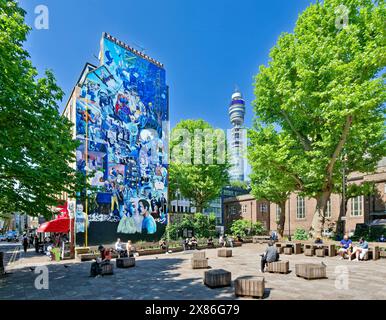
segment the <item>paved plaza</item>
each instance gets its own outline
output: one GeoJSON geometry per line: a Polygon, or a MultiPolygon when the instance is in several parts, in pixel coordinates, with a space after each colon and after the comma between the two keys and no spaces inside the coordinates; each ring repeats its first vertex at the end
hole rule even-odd
{"type": "MultiPolygon", "coordinates": [[[[48,262],[48,257],[36,256],[30,252],[26,256],[22,253],[19,260],[6,267],[8,275],[0,280],[0,299],[47,299],[51,300],[74,299],[107,299],[111,300],[134,299],[210,300],[217,299],[236,299],[234,295],[234,287],[211,289],[203,284],[204,269],[191,269],[190,260],[192,253],[188,252],[137,257],[135,268],[121,269],[114,268],[114,275],[94,278],[89,277],[91,262],[68,261],[54,262],[48,262]],[[37,290],[34,285],[37,276],[33,268],[39,265],[47,265],[49,272],[49,289],[37,290]]],[[[281,256],[281,260],[289,260],[291,272],[287,275],[266,273],[262,274],[259,270],[260,259],[259,255],[266,246],[259,244],[245,244],[241,247],[233,248],[233,257],[227,258],[217,258],[217,249],[207,249],[206,253],[209,260],[209,266],[213,269],[222,268],[231,272],[233,280],[240,276],[249,275],[264,276],[266,281],[265,299],[279,300],[286,299],[294,300],[299,299],[325,300],[332,299],[386,299],[386,259],[381,259],[376,261],[352,262],[335,257],[316,258],[302,255],[281,256]],[[295,276],[295,263],[319,263],[323,261],[327,268],[327,279],[315,280],[306,280],[295,276]]]]}

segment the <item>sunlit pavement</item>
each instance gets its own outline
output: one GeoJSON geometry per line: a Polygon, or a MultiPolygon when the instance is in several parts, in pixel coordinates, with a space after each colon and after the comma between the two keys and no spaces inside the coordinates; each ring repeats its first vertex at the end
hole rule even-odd
{"type": "MultiPolygon", "coordinates": [[[[176,299],[181,300],[210,299],[236,299],[234,295],[234,287],[211,289],[203,285],[203,275],[205,270],[200,269],[192,270],[190,264],[191,253],[177,253],[138,257],[134,268],[124,269],[114,268],[114,275],[94,278],[90,278],[89,274],[91,262],[67,261],[62,261],[58,263],[50,262],[46,256],[36,256],[31,250],[27,255],[5,269],[12,273],[0,280],[0,299],[77,299],[176,299]],[[39,276],[35,273],[34,266],[47,265],[49,272],[49,288],[39,290],[35,288],[35,279],[39,276]]],[[[233,258],[217,258],[217,249],[206,250],[209,261],[209,265],[212,269],[221,268],[231,271],[233,280],[240,276],[249,275],[264,276],[266,281],[265,299],[310,299],[315,300],[340,299],[386,299],[386,259],[374,261],[357,262],[343,261],[337,257],[329,258],[306,257],[302,255],[281,256],[281,260],[289,260],[291,271],[288,275],[264,273],[259,272],[260,259],[259,255],[264,249],[266,245],[254,244],[246,244],[241,247],[233,248],[233,258]],[[327,266],[327,273],[328,279],[314,280],[306,280],[295,276],[295,263],[320,263],[322,260],[327,266]]]]}

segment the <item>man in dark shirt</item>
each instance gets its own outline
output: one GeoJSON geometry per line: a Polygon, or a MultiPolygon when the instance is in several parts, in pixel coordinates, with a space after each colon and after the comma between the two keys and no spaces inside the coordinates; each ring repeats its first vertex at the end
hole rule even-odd
{"type": "Polygon", "coordinates": [[[279,260],[279,253],[278,253],[276,248],[272,245],[275,243],[271,240],[268,242],[268,246],[264,254],[260,255],[262,256],[261,261],[261,272],[264,272],[265,267],[267,263],[274,262],[279,260]]]}

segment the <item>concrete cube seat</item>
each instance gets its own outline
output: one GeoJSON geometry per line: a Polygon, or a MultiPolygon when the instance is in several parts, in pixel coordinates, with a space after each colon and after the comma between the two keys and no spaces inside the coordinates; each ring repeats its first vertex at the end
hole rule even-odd
{"type": "Polygon", "coordinates": [[[223,287],[232,285],[231,284],[231,272],[227,271],[223,269],[217,269],[213,270],[205,271],[204,276],[204,284],[211,288],[223,287]]]}
{"type": "Polygon", "coordinates": [[[206,252],[204,251],[200,251],[198,252],[194,252],[193,255],[193,259],[205,259],[206,257],[206,252]]]}
{"type": "Polygon", "coordinates": [[[296,276],[304,278],[309,280],[312,279],[320,279],[327,278],[326,273],[326,266],[323,264],[310,264],[306,263],[308,264],[296,264],[295,266],[296,272],[296,276]]]}
{"type": "Polygon", "coordinates": [[[272,262],[268,263],[268,272],[275,273],[280,273],[287,274],[289,271],[289,261],[275,261],[277,262],[272,262]]]}
{"type": "Polygon", "coordinates": [[[230,249],[221,248],[223,249],[218,249],[218,257],[232,257],[232,250],[230,249]]]}
{"type": "Polygon", "coordinates": [[[263,298],[265,289],[265,281],[264,277],[252,276],[243,276],[237,278],[234,283],[235,289],[235,295],[238,296],[243,296],[256,297],[263,298]]]}
{"type": "Polygon", "coordinates": [[[325,257],[325,249],[323,248],[319,248],[315,250],[315,253],[317,257],[325,257]]]}
{"type": "Polygon", "coordinates": [[[101,273],[102,277],[104,275],[112,275],[113,273],[113,264],[109,262],[110,263],[102,263],[101,266],[101,273]]]}
{"type": "Polygon", "coordinates": [[[314,254],[314,249],[310,248],[305,248],[304,251],[304,255],[307,256],[313,256],[314,254]]]}
{"type": "Polygon", "coordinates": [[[287,255],[292,255],[293,251],[293,248],[291,247],[284,247],[284,254],[287,255]]]}
{"type": "Polygon", "coordinates": [[[199,269],[208,268],[208,259],[204,258],[200,258],[194,259],[192,257],[191,261],[191,265],[193,269],[199,269]]]}
{"type": "Polygon", "coordinates": [[[133,257],[127,257],[123,258],[117,258],[116,261],[116,267],[119,268],[125,268],[134,267],[135,265],[135,258],[133,257]]]}

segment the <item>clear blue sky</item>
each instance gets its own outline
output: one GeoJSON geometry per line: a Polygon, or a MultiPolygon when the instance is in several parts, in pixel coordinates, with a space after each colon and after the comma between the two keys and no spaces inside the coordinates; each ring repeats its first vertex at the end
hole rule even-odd
{"type": "Polygon", "coordinates": [[[252,84],[259,65],[267,63],[270,48],[274,45],[281,32],[292,32],[298,15],[313,1],[309,0],[237,0],[107,0],[19,0],[20,5],[27,11],[27,23],[32,27],[36,16],[34,12],[36,6],[42,4],[49,8],[49,30],[32,30],[25,46],[31,55],[33,63],[40,72],[48,68],[53,70],[60,85],[66,94],[62,103],[63,107],[86,62],[98,63],[94,55],[98,56],[100,36],[104,30],[130,45],[136,44],[146,48],[146,53],[163,63],[166,69],[167,81],[170,87],[170,117],[172,126],[181,119],[190,118],[202,118],[217,127],[226,128],[230,127],[227,110],[232,92],[236,83],[244,95],[247,103],[246,125],[250,126],[253,115],[251,104],[254,98],[252,84]]]}

